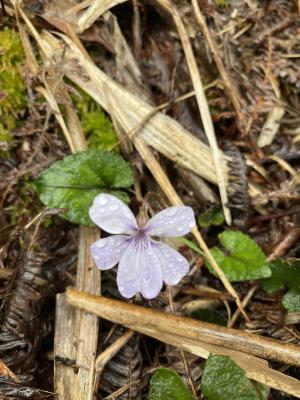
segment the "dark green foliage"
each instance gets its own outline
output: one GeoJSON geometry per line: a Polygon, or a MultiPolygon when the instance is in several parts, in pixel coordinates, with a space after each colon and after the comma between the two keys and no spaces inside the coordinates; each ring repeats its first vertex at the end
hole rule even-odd
{"type": "Polygon", "coordinates": [[[296,260],[291,263],[281,260],[277,260],[269,264],[271,268],[272,273],[271,277],[261,280],[261,284],[263,289],[270,293],[276,292],[282,289],[286,289],[289,291],[284,295],[282,303],[286,309],[292,312],[300,312],[300,260],[296,260]]]}
{"type": "Polygon", "coordinates": [[[176,372],[166,368],[159,368],[155,373],[151,379],[150,383],[149,400],[193,400],[192,394],[186,387],[179,375],[176,372]]]}
{"type": "Polygon", "coordinates": [[[201,390],[206,399],[211,400],[265,400],[268,398],[269,390],[266,386],[260,384],[254,385],[246,376],[244,370],[232,361],[229,357],[225,356],[210,355],[205,364],[201,382],[201,390]]]}
{"type": "Polygon", "coordinates": [[[67,210],[62,216],[69,221],[89,226],[94,226],[88,215],[88,211],[95,197],[99,194],[103,192],[114,194],[122,200],[126,202],[128,198],[127,194],[115,189],[130,187],[133,182],[133,177],[132,172],[128,164],[119,155],[110,153],[99,149],[93,149],[68,156],[55,163],[41,174],[35,182],[35,186],[41,200],[45,205],[51,208],[64,208],[67,210]]]}

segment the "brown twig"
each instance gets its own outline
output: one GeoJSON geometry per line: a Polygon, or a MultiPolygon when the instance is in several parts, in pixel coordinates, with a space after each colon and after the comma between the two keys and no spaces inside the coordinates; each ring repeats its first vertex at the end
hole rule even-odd
{"type": "Polygon", "coordinates": [[[66,296],[68,303],[109,320],[126,326],[130,328],[204,358],[208,358],[210,353],[228,356],[244,369],[249,378],[296,396],[300,396],[300,384],[298,380],[283,374],[268,367],[267,363],[259,356],[290,364],[300,365],[299,346],[283,343],[277,340],[267,338],[212,324],[164,313],[151,309],[77,291],[72,288],[68,288],[66,296]],[[258,354],[258,358],[251,354],[258,354]]]}
{"type": "Polygon", "coordinates": [[[288,364],[296,365],[300,366],[300,352],[299,347],[276,340],[258,336],[238,330],[200,321],[165,313],[155,310],[103,297],[82,292],[72,288],[67,288],[67,302],[72,305],[90,312],[109,320],[126,326],[137,331],[139,326],[144,326],[154,330],[168,333],[173,332],[179,336],[212,344],[254,355],[260,357],[288,364]]]}
{"type": "Polygon", "coordinates": [[[200,28],[204,35],[211,51],[225,87],[227,91],[236,114],[237,119],[240,130],[244,130],[244,119],[241,110],[240,102],[238,92],[228,72],[227,72],[220,55],[220,53],[206,23],[205,18],[202,13],[200,9],[199,4],[197,0],[192,0],[192,4],[194,9],[196,18],[199,24],[200,28]]]}

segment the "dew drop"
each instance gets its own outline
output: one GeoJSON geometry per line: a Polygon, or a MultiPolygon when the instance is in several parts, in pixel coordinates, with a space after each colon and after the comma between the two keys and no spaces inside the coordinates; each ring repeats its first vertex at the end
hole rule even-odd
{"type": "Polygon", "coordinates": [[[189,222],[188,226],[192,228],[196,225],[195,224],[192,220],[191,222],[189,222]]]}
{"type": "Polygon", "coordinates": [[[177,272],[172,272],[173,277],[173,281],[179,281],[181,278],[181,274],[180,274],[177,272]]]}
{"type": "Polygon", "coordinates": [[[177,209],[175,208],[171,208],[169,209],[168,209],[165,211],[166,215],[171,216],[175,215],[177,213],[177,209]]]}
{"type": "Polygon", "coordinates": [[[93,258],[95,258],[95,260],[99,260],[99,256],[97,255],[93,258]]]}
{"type": "Polygon", "coordinates": [[[184,230],[184,227],[183,226],[179,226],[175,229],[179,232],[180,232],[184,230]]]}
{"type": "Polygon", "coordinates": [[[103,248],[108,244],[106,242],[101,240],[102,241],[100,241],[95,245],[99,248],[103,248]]]}
{"type": "Polygon", "coordinates": [[[119,206],[117,204],[112,204],[109,208],[111,211],[115,211],[119,209],[119,206]]]}
{"type": "Polygon", "coordinates": [[[108,198],[105,196],[101,196],[98,201],[100,205],[106,205],[108,202],[108,198]]]}

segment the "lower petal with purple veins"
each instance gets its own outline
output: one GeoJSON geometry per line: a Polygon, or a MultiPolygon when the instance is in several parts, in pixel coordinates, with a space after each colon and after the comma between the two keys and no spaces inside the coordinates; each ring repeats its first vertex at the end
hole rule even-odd
{"type": "Polygon", "coordinates": [[[158,295],[162,287],[163,282],[161,266],[159,261],[152,247],[152,244],[147,236],[132,238],[120,261],[118,269],[117,282],[120,293],[127,298],[133,297],[137,292],[141,292],[144,297],[148,299],[152,299],[158,295]]]}
{"type": "Polygon", "coordinates": [[[156,255],[151,243],[150,240],[147,246],[144,251],[144,255],[141,261],[141,285],[140,290],[144,298],[151,299],[155,298],[158,295],[162,288],[163,282],[163,276],[162,271],[161,264],[159,260],[156,255]]]}
{"type": "Polygon", "coordinates": [[[178,284],[181,279],[187,274],[190,268],[188,261],[178,252],[171,247],[164,243],[155,241],[152,241],[152,247],[160,263],[163,275],[163,279],[166,283],[170,285],[174,285],[178,284]]]}
{"type": "Polygon", "coordinates": [[[116,235],[112,236],[98,240],[91,245],[91,254],[93,258],[95,263],[100,270],[106,270],[111,268],[117,264],[120,260],[124,253],[128,245],[130,240],[128,236],[122,235],[116,235]]]}

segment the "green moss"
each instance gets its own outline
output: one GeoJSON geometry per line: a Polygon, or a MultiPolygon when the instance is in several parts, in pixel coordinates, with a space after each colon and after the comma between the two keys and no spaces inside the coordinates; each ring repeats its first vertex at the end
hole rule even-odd
{"type": "Polygon", "coordinates": [[[221,7],[227,7],[229,4],[229,0],[214,0],[214,1],[216,5],[216,6],[221,7]]]}
{"type": "Polygon", "coordinates": [[[76,88],[80,96],[73,96],[73,100],[78,112],[79,117],[81,122],[84,133],[88,141],[90,148],[99,148],[105,150],[109,150],[115,145],[117,140],[115,131],[112,122],[102,109],[92,98],[82,91],[76,88]]]}
{"type": "Polygon", "coordinates": [[[16,201],[12,202],[4,208],[4,211],[7,216],[10,225],[14,225],[23,224],[22,221],[30,219],[30,215],[34,215],[41,211],[44,207],[37,199],[31,176],[26,174],[20,182],[17,189],[16,196],[16,201]]]}
{"type": "Polygon", "coordinates": [[[9,136],[10,131],[16,127],[19,116],[26,106],[26,100],[23,80],[20,73],[21,67],[24,61],[24,54],[19,34],[15,31],[6,27],[3,31],[0,31],[0,116],[1,120],[0,133],[0,140],[7,140],[9,136]]]}

